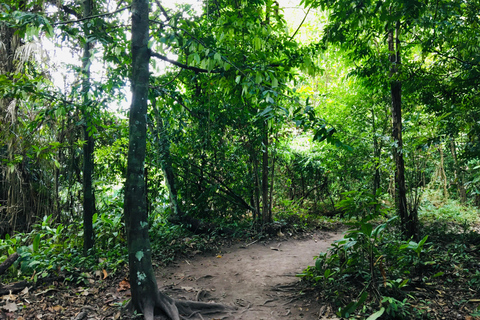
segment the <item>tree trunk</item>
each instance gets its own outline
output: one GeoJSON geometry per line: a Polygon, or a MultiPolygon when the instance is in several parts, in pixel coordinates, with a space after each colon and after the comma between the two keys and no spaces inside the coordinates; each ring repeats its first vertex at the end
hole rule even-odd
{"type": "Polygon", "coordinates": [[[458,161],[456,150],[456,145],[454,137],[452,137],[450,142],[450,146],[452,155],[454,162],[454,175],[455,183],[457,187],[458,195],[461,202],[461,203],[465,203],[467,199],[464,184],[462,171],[458,161]]]}
{"type": "Polygon", "coordinates": [[[259,168],[259,161],[257,155],[256,153],[255,155],[255,150],[252,150],[253,154],[253,160],[252,158],[253,164],[254,183],[255,203],[255,224],[258,226],[260,219],[260,189],[259,168]]]}
{"type": "Polygon", "coordinates": [[[129,271],[132,298],[130,307],[143,314],[145,319],[154,320],[155,309],[159,309],[172,320],[180,320],[179,309],[183,314],[191,315],[196,312],[192,309],[205,309],[209,312],[215,312],[226,308],[221,305],[182,301],[176,301],[160,293],[158,289],[155,276],[151,262],[151,250],[148,232],[148,226],[145,196],[144,169],[144,164],[146,152],[146,119],[148,95],[149,73],[149,64],[150,56],[148,47],[149,31],[149,0],[133,0],[132,5],[132,38],[131,42],[132,58],[132,100],[129,123],[129,143],[124,210],[127,232],[129,271]]]}
{"type": "Polygon", "coordinates": [[[376,129],[375,112],[373,108],[373,106],[371,111],[372,115],[372,127],[373,137],[374,159],[374,163],[375,169],[373,185],[373,194],[376,200],[376,195],[377,191],[380,187],[380,178],[381,180],[380,171],[380,165],[381,147],[379,147],[378,138],[376,134],[376,129]]]}
{"type": "Polygon", "coordinates": [[[398,67],[401,62],[400,55],[399,22],[397,22],[394,39],[394,30],[390,31],[388,37],[388,44],[390,55],[390,62],[392,63],[391,72],[391,83],[390,81],[392,103],[391,107],[392,119],[392,136],[394,143],[393,151],[396,165],[395,176],[395,188],[397,212],[401,219],[401,226],[404,237],[408,239],[413,237],[415,239],[417,235],[417,212],[408,212],[406,198],[405,175],[403,152],[402,127],[402,123],[401,106],[402,102],[401,97],[402,85],[401,81],[395,79],[395,75],[398,71],[398,67]]]}
{"type": "Polygon", "coordinates": [[[149,9],[147,0],[132,1],[132,77],[131,81],[133,94],[129,122],[129,144],[124,209],[127,233],[130,279],[132,298],[132,305],[135,310],[144,313],[146,319],[153,318],[156,295],[158,289],[151,262],[151,252],[148,231],[148,225],[146,209],[144,175],[144,165],[146,150],[146,120],[149,74],[149,54],[147,45],[149,28],[148,23],[148,17],[149,9]]]}
{"type": "Polygon", "coordinates": [[[447,179],[445,171],[444,163],[444,159],[443,146],[441,145],[440,144],[438,149],[440,154],[440,166],[439,171],[441,178],[443,186],[443,193],[445,200],[447,200],[449,196],[447,186],[448,186],[447,179]]]}
{"type": "Polygon", "coordinates": [[[262,219],[263,225],[267,224],[271,222],[271,215],[269,209],[270,208],[269,203],[269,192],[268,194],[269,188],[268,178],[269,168],[269,153],[268,148],[269,144],[268,137],[268,127],[266,122],[264,122],[264,129],[263,144],[262,167],[262,219]]]}
{"type": "MultiPolygon", "coordinates": [[[[272,163],[271,172],[271,178],[269,196],[269,219],[271,222],[272,218],[273,196],[274,183],[275,177],[275,173],[276,155],[276,146],[274,150],[273,153],[272,163]]],[[[277,139],[274,141],[277,142],[277,139]]],[[[274,145],[275,147],[276,145],[276,144],[274,145]]]]}
{"type": "MultiPolygon", "coordinates": [[[[157,147],[160,156],[157,159],[158,164],[162,169],[169,194],[170,206],[172,212],[168,219],[172,223],[177,224],[181,223],[189,230],[195,233],[208,233],[215,229],[215,225],[207,223],[200,219],[189,216],[186,212],[182,210],[178,200],[178,194],[176,180],[170,153],[170,141],[166,135],[166,131],[164,126],[164,122],[160,114],[156,105],[156,98],[153,98],[151,101],[155,116],[156,123],[156,127],[151,126],[151,132],[156,135],[157,147]]],[[[201,173],[202,180],[204,178],[203,172],[201,173]]]]}
{"type": "Polygon", "coordinates": [[[179,218],[183,215],[178,203],[178,198],[177,191],[170,152],[170,143],[167,137],[166,138],[166,133],[163,120],[157,108],[156,103],[156,99],[152,99],[152,104],[156,122],[156,129],[152,128],[152,132],[155,132],[157,139],[157,145],[159,152],[160,156],[158,160],[164,174],[166,185],[168,189],[169,193],[170,206],[172,213],[175,217],[179,218]]]}
{"type": "MultiPolygon", "coordinates": [[[[82,68],[82,84],[83,106],[84,123],[83,132],[85,143],[83,147],[84,158],[83,167],[83,212],[84,234],[84,255],[87,255],[89,249],[93,248],[94,242],[93,224],[92,221],[95,210],[95,200],[92,183],[92,178],[94,166],[93,156],[94,148],[94,143],[93,134],[91,129],[92,123],[88,94],[90,86],[90,62],[91,54],[90,45],[88,38],[90,33],[87,25],[89,22],[87,21],[84,26],[85,42],[83,49],[82,68]]],[[[83,5],[83,17],[87,17],[91,16],[92,0],[84,0],[83,5]]]]}

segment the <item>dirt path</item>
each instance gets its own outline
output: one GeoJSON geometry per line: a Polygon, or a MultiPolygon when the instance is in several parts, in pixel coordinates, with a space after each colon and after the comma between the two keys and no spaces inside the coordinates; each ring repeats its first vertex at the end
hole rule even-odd
{"type": "Polygon", "coordinates": [[[314,265],[313,256],[325,251],[333,241],[342,237],[341,232],[326,232],[318,231],[309,234],[306,238],[299,240],[291,239],[258,242],[251,244],[237,244],[224,249],[216,254],[204,255],[198,255],[190,259],[182,259],[175,264],[161,270],[157,277],[158,284],[161,290],[178,299],[184,298],[190,300],[211,301],[238,306],[238,311],[226,316],[222,319],[243,319],[256,320],[279,319],[319,319],[320,306],[288,286],[300,280],[294,275],[300,272],[309,265],[314,265]]]}

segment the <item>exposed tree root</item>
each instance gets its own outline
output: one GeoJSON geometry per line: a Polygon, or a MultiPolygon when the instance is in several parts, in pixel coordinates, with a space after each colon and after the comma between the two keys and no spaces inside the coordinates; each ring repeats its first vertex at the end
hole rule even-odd
{"type": "Polygon", "coordinates": [[[148,297],[143,297],[141,305],[141,310],[137,310],[142,313],[145,320],[154,320],[155,316],[165,317],[163,319],[173,320],[190,319],[198,315],[201,319],[201,315],[209,315],[227,312],[234,310],[235,308],[227,305],[212,303],[208,303],[192,301],[175,300],[158,291],[157,291],[155,299],[148,297]]]}
{"type": "Polygon", "coordinates": [[[0,275],[4,273],[18,258],[19,257],[18,253],[13,253],[15,254],[10,255],[7,259],[0,264],[0,275]]]}
{"type": "Polygon", "coordinates": [[[21,282],[16,282],[8,285],[4,285],[0,284],[0,295],[6,295],[10,293],[13,294],[20,292],[28,286],[28,282],[26,281],[19,281],[21,282]]]}

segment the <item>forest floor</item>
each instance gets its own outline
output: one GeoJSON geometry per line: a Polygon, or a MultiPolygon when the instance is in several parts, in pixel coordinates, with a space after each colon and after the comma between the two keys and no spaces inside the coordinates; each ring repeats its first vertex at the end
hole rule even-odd
{"type": "Polygon", "coordinates": [[[229,315],[225,315],[220,319],[253,319],[257,320],[278,319],[328,319],[321,317],[329,311],[321,308],[321,304],[310,295],[299,293],[298,283],[300,279],[295,275],[300,273],[309,265],[314,265],[313,257],[327,250],[333,241],[342,238],[342,232],[311,231],[299,236],[246,243],[236,243],[224,247],[214,254],[205,254],[181,258],[174,264],[158,271],[157,280],[161,291],[177,299],[182,299],[207,302],[211,301],[234,306],[238,309],[229,315]]]}
{"type": "MultiPolygon", "coordinates": [[[[234,306],[236,310],[223,315],[215,315],[214,319],[252,319],[256,320],[279,319],[327,319],[335,313],[328,306],[323,307],[312,295],[299,292],[299,278],[294,277],[308,266],[314,264],[313,257],[327,250],[333,241],[342,238],[342,231],[321,231],[317,230],[291,236],[281,236],[269,240],[247,241],[233,240],[220,247],[216,252],[202,253],[180,257],[167,267],[157,268],[157,280],[160,290],[174,298],[219,303],[234,306]]],[[[129,298],[128,282],[119,277],[110,277],[103,273],[92,274],[88,280],[89,284],[67,284],[59,282],[47,287],[37,287],[9,297],[0,311],[0,319],[68,319],[75,320],[98,319],[129,319],[122,307],[123,301],[129,298]]],[[[206,316],[196,315],[198,319],[212,319],[206,316]]]]}
{"type": "MultiPolygon", "coordinates": [[[[235,307],[233,311],[211,317],[196,314],[189,319],[231,320],[238,319],[261,320],[284,319],[324,320],[337,319],[331,303],[319,299],[322,295],[295,276],[314,263],[313,257],[327,250],[333,241],[342,238],[343,232],[339,229],[335,231],[314,230],[284,235],[280,231],[277,237],[256,240],[245,237],[245,239],[223,239],[216,249],[206,252],[192,251],[178,257],[166,267],[159,262],[155,269],[157,273],[157,282],[161,291],[176,299],[219,303],[235,307]]],[[[88,320],[108,320],[132,319],[123,307],[130,297],[129,284],[125,277],[128,273],[127,267],[113,275],[104,270],[86,272],[74,283],[62,278],[50,280],[46,284],[26,287],[21,293],[9,294],[0,297],[0,320],[53,319],[88,320]]],[[[415,283],[407,293],[416,299],[411,306],[426,309],[430,319],[480,319],[470,315],[475,311],[480,301],[471,287],[477,278],[459,277],[452,278],[450,274],[436,283],[415,283]]],[[[469,241],[471,247],[477,248],[477,241],[469,241]]],[[[480,261],[475,253],[472,262],[480,261]]],[[[475,228],[475,235],[480,231],[475,228]]]]}

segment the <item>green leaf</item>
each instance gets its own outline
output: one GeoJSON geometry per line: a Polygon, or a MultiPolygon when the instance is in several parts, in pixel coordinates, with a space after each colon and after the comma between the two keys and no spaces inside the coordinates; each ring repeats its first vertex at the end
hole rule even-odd
{"type": "Polygon", "coordinates": [[[418,246],[421,247],[422,247],[428,238],[428,235],[427,235],[419,242],[418,246]]]}
{"type": "Polygon", "coordinates": [[[274,88],[278,87],[278,80],[274,77],[273,76],[272,83],[272,88],[274,88]]]}
{"type": "Polygon", "coordinates": [[[330,269],[326,269],[324,273],[324,278],[326,279],[330,276],[331,272],[331,270],[330,269]]]}
{"type": "Polygon", "coordinates": [[[256,84],[260,84],[262,82],[263,78],[260,72],[257,72],[256,75],[255,82],[256,84]]]}
{"type": "Polygon", "coordinates": [[[436,273],[436,274],[431,277],[433,278],[438,277],[444,275],[444,272],[440,272],[436,273]]]}
{"type": "Polygon", "coordinates": [[[382,316],[385,310],[385,309],[383,306],[382,308],[373,314],[369,316],[366,320],[373,320],[377,319],[381,316],[382,316]]]}
{"type": "Polygon", "coordinates": [[[38,252],[40,241],[40,234],[36,234],[36,235],[33,241],[33,252],[36,253],[38,252]]]}

